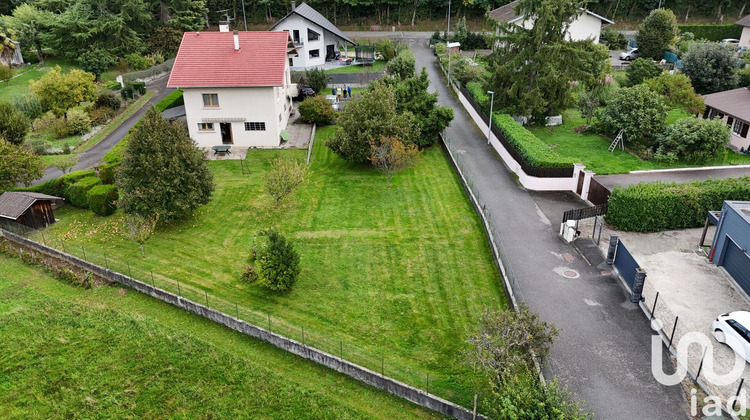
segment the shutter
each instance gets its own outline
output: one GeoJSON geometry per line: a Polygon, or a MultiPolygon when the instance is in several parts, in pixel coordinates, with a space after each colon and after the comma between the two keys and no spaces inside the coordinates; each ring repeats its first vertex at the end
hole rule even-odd
{"type": "Polygon", "coordinates": [[[734,120],[734,118],[730,116],[729,118],[728,116],[727,125],[731,128],[732,128],[734,120]]]}

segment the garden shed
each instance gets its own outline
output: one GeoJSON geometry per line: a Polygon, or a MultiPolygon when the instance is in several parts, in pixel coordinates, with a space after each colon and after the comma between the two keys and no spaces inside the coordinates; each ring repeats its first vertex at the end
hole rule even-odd
{"type": "Polygon", "coordinates": [[[750,201],[725,201],[720,212],[709,212],[709,220],[717,226],[709,256],[711,261],[718,266],[722,266],[745,292],[750,296],[750,256],[748,252],[750,245],[750,201]]]}
{"type": "Polygon", "coordinates": [[[53,205],[62,202],[63,198],[32,192],[4,192],[0,197],[0,222],[3,222],[0,227],[7,227],[9,221],[24,225],[34,229],[38,229],[43,228],[55,222],[53,211],[53,205]]]}

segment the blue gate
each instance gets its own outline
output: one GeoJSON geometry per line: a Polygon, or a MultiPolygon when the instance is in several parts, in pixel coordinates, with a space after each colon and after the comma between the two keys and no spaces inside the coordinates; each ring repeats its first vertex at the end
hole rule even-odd
{"type": "Polygon", "coordinates": [[[618,238],[614,260],[614,264],[620,274],[627,284],[631,291],[633,292],[636,273],[636,271],[640,266],[628,250],[622,241],[618,238]]]}

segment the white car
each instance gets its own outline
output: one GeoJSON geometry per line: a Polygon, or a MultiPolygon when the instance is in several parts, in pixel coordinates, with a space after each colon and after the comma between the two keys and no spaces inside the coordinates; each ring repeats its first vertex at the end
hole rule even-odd
{"type": "Polygon", "coordinates": [[[724,45],[735,45],[739,44],[740,40],[738,39],[728,38],[720,41],[719,44],[724,45]]]}
{"type": "Polygon", "coordinates": [[[639,57],[639,52],[638,48],[631,48],[631,49],[627,51],[621,52],[619,56],[620,60],[631,61],[639,57]]]}
{"type": "Polygon", "coordinates": [[[339,110],[339,103],[338,99],[336,95],[326,95],[325,98],[326,99],[330,101],[334,110],[337,111],[339,110]]]}
{"type": "Polygon", "coordinates": [[[736,311],[719,315],[713,323],[713,333],[716,340],[729,346],[737,353],[741,355],[746,361],[750,361],[750,330],[747,328],[750,327],[750,312],[744,311],[736,311]]]}

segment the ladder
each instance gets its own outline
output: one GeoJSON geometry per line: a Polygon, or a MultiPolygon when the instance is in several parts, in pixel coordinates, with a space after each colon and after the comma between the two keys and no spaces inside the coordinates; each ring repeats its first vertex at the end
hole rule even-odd
{"type": "Polygon", "coordinates": [[[623,131],[621,130],[613,141],[610,145],[608,149],[609,152],[612,152],[617,148],[618,142],[622,151],[624,148],[623,131]]]}

